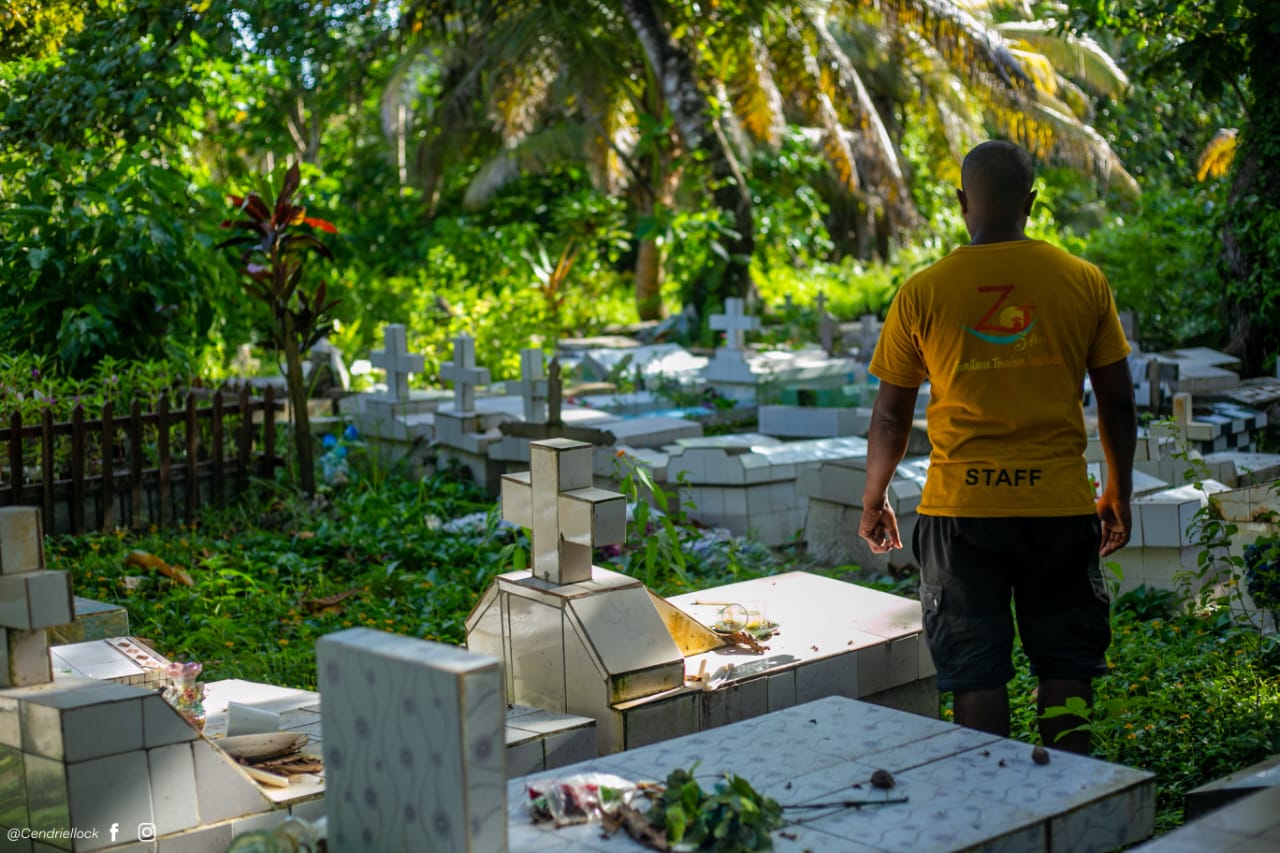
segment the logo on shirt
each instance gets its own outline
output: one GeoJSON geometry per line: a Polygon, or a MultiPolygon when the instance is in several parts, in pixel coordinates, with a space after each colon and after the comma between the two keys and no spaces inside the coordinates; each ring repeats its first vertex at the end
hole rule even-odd
{"type": "Polygon", "coordinates": [[[1016,343],[1025,337],[1035,325],[1038,319],[1034,305],[1023,305],[1007,304],[1014,287],[1011,283],[1006,285],[986,286],[977,288],[977,292],[998,294],[992,306],[974,327],[964,326],[966,331],[979,339],[992,344],[1007,345],[1016,343]]]}

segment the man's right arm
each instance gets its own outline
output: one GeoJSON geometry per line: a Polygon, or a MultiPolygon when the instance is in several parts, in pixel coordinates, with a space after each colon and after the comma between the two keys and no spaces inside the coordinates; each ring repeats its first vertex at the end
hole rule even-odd
{"type": "Polygon", "coordinates": [[[1102,523],[1101,555],[1105,556],[1127,545],[1131,534],[1131,508],[1133,459],[1135,450],[1137,422],[1131,375],[1127,360],[1122,359],[1111,364],[1088,370],[1097,405],[1100,438],[1107,465],[1106,486],[1097,504],[1097,514],[1102,523]]]}
{"type": "Polygon", "coordinates": [[[896,516],[887,504],[887,490],[898,464],[902,461],[908,446],[918,388],[901,386],[882,381],[879,386],[867,437],[866,482],[862,502],[864,508],[859,527],[859,535],[867,541],[873,553],[882,553],[902,547],[896,516]]]}

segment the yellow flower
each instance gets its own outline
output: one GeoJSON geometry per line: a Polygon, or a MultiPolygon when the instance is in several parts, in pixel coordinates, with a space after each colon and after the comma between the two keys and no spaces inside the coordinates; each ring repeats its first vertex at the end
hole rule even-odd
{"type": "Polygon", "coordinates": [[[1133,728],[1133,724],[1131,723],[1126,723],[1124,726],[1125,729],[1131,729],[1133,728]]]}
{"type": "Polygon", "coordinates": [[[1181,720],[1189,720],[1191,715],[1184,713],[1179,716],[1180,721],[1181,720]]]}
{"type": "Polygon", "coordinates": [[[1130,733],[1127,737],[1128,740],[1136,740],[1137,736],[1135,733],[1130,733]]]}
{"type": "Polygon", "coordinates": [[[281,646],[286,646],[289,644],[289,640],[286,638],[280,638],[278,641],[281,646]]]}
{"type": "Polygon", "coordinates": [[[223,644],[228,648],[231,648],[235,645],[233,641],[227,641],[223,644]]]}

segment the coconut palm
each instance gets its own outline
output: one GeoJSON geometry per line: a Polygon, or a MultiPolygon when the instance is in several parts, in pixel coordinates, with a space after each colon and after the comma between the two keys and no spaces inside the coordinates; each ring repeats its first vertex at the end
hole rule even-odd
{"type": "MultiPolygon", "coordinates": [[[[725,222],[724,269],[691,287],[690,298],[699,308],[751,289],[746,267],[753,247],[752,211],[743,167],[756,147],[775,147],[789,131],[810,140],[831,166],[826,195],[859,214],[857,251],[887,251],[889,239],[918,222],[900,150],[904,118],[927,122],[939,144],[939,168],[994,129],[1039,155],[1087,170],[1131,193],[1136,187],[1103,139],[1086,124],[1093,96],[1117,94],[1127,81],[1096,43],[1059,36],[1051,22],[1018,19],[1016,8],[998,25],[992,3],[937,0],[810,0],[804,2],[726,1],[699,6],[675,0],[581,0],[535,3],[467,0],[410,7],[426,37],[387,92],[385,115],[402,102],[406,85],[426,65],[433,69],[441,93],[426,119],[433,132],[416,156],[419,176],[431,191],[438,184],[449,150],[467,157],[488,153],[467,194],[468,203],[481,204],[511,177],[570,157],[586,161],[601,188],[626,195],[638,222],[677,202],[678,189],[694,173],[708,186],[725,222]]],[[[650,232],[637,245],[636,292],[641,316],[657,313],[662,246],[650,232]]]]}

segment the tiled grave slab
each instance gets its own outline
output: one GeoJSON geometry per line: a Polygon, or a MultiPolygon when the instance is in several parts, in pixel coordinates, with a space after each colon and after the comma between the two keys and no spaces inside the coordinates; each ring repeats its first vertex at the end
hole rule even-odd
{"type": "Polygon", "coordinates": [[[1142,853],[1203,853],[1207,851],[1231,851],[1235,853],[1270,853],[1280,848],[1280,787],[1270,787],[1218,809],[1150,842],[1133,849],[1142,853]]]}
{"type": "Polygon", "coordinates": [[[1198,787],[1188,792],[1185,798],[1184,820],[1189,822],[1203,815],[1264,789],[1280,786],[1280,756],[1275,756],[1262,762],[1232,773],[1222,778],[1198,787]]]}
{"type": "Polygon", "coordinates": [[[113,637],[123,637],[128,635],[128,611],[122,606],[100,602],[78,596],[73,596],[74,619],[66,624],[54,626],[49,629],[50,642],[54,645],[70,644],[113,637]]]}
{"type": "Polygon", "coordinates": [[[507,791],[512,851],[562,849],[623,853],[644,848],[621,835],[606,842],[582,827],[550,833],[530,825],[522,805],[528,783],[590,770],[611,773],[633,780],[664,779],[672,769],[698,764],[696,775],[706,788],[723,772],[737,773],[784,805],[815,804],[852,799],[876,800],[887,796],[867,784],[874,768],[891,769],[898,785],[888,794],[907,797],[908,802],[872,807],[805,810],[803,826],[774,833],[775,849],[823,851],[1037,851],[1103,851],[1132,843],[1150,835],[1154,816],[1154,777],[1150,774],[1052,750],[1049,766],[1030,761],[1031,746],[960,728],[944,723],[835,696],[775,713],[511,782],[507,791]]]}

